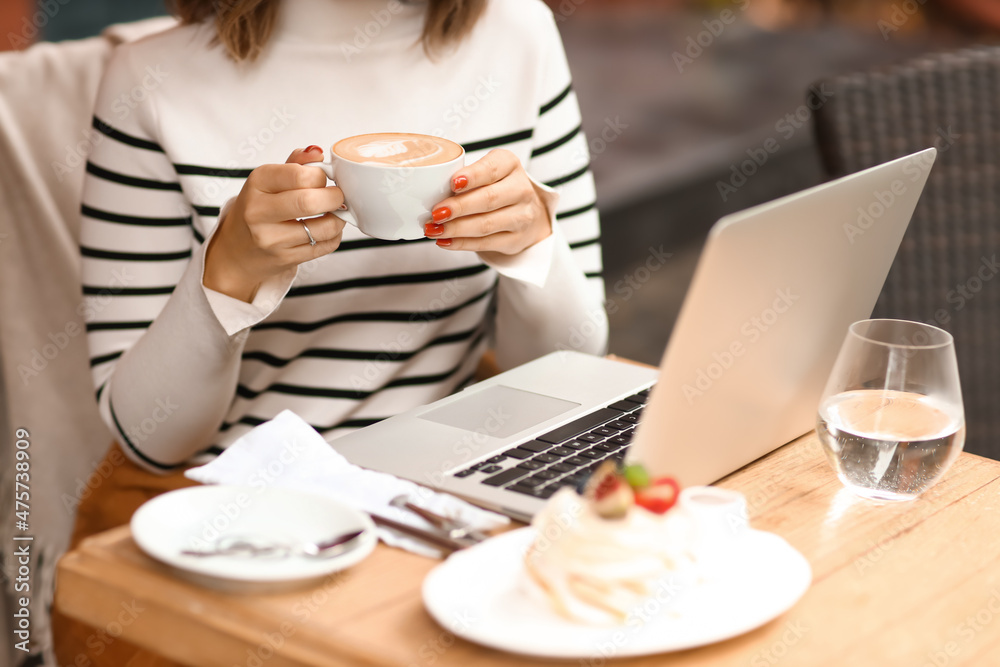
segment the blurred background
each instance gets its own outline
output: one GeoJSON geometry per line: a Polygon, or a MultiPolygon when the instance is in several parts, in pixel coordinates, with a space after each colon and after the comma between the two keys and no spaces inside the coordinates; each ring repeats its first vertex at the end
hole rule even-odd
{"type": "MultiPolygon", "coordinates": [[[[657,364],[709,226],[722,215],[825,181],[811,128],[811,109],[802,106],[810,86],[824,77],[900,62],[921,53],[993,41],[1000,28],[1000,0],[546,0],[556,16],[570,61],[590,143],[604,231],[605,274],[611,313],[613,353],[657,364]],[[772,137],[780,146],[745,184],[730,189],[734,168],[772,137]],[[656,257],[654,272],[642,269],[649,257],[656,257]]],[[[56,41],[95,35],[108,24],[164,14],[163,0],[4,0],[0,14],[0,47],[24,48],[36,39],[56,41]]]]}
{"type": "Polygon", "coordinates": [[[825,181],[811,122],[811,109],[803,106],[810,86],[823,78],[902,62],[922,53],[993,41],[1000,25],[1000,1],[986,0],[549,0],[563,35],[590,140],[602,219],[605,270],[612,325],[612,352],[649,363],[658,363],[708,229],[721,216],[825,181]],[[734,168],[772,137],[780,147],[742,186],[732,189],[734,168]],[[650,275],[641,269],[653,250],[672,256],[650,275]]]}

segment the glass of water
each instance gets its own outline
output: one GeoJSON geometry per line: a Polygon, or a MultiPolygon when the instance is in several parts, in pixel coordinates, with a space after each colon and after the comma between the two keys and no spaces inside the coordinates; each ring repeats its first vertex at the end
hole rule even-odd
{"type": "Polygon", "coordinates": [[[911,500],[929,488],[941,478],[962,450],[965,437],[964,410],[952,335],[943,330],[923,323],[898,320],[875,319],[856,322],[850,327],[821,399],[818,412],[817,431],[829,460],[841,481],[852,491],[866,498],[885,501],[911,500]]]}

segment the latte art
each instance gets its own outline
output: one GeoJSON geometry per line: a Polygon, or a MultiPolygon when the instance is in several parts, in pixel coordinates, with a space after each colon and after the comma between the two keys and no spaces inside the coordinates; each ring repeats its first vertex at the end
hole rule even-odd
{"type": "Polygon", "coordinates": [[[424,238],[424,224],[430,220],[433,207],[452,194],[451,180],[464,165],[465,153],[462,145],[433,136],[407,133],[378,133],[348,137],[334,144],[329,161],[311,163],[305,166],[318,168],[343,191],[348,206],[338,213],[345,221],[357,227],[362,234],[385,240],[412,240],[424,238]]]}
{"type": "Polygon", "coordinates": [[[403,167],[415,167],[447,163],[461,156],[463,151],[462,147],[457,143],[434,136],[404,133],[377,133],[349,137],[336,143],[331,150],[340,158],[363,164],[376,164],[403,167]]]}

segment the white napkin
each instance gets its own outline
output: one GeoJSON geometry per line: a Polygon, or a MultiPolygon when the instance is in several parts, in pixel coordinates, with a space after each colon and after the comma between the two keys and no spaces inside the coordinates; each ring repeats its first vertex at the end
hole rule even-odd
{"type": "MultiPolygon", "coordinates": [[[[292,411],[284,410],[273,419],[256,427],[232,444],[218,457],[206,465],[188,470],[185,476],[200,483],[282,487],[326,495],[363,511],[374,513],[424,529],[434,530],[428,523],[411,512],[391,506],[389,502],[398,495],[407,494],[413,503],[442,515],[460,520],[479,530],[491,530],[510,523],[506,517],[474,506],[453,496],[440,493],[388,474],[371,471],[351,464],[325,441],[319,433],[292,411]]],[[[416,539],[379,526],[378,535],[386,544],[431,557],[441,556],[441,551],[416,539]]]]}

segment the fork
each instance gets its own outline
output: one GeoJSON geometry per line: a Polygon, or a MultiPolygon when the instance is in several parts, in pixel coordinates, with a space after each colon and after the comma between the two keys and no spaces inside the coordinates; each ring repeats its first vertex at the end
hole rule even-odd
{"type": "Polygon", "coordinates": [[[443,531],[452,539],[468,544],[475,544],[489,538],[488,534],[472,528],[465,523],[455,519],[443,516],[412,503],[407,495],[402,494],[390,500],[390,505],[401,509],[405,509],[421,517],[437,528],[443,531]]]}

